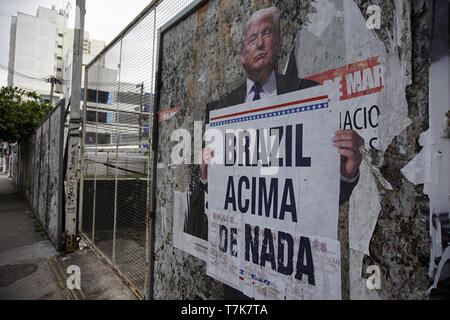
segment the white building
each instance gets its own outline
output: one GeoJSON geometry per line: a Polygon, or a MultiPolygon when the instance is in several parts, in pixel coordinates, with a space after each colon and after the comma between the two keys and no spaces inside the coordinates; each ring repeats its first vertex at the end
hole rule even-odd
{"type": "MultiPolygon", "coordinates": [[[[17,16],[13,16],[11,23],[8,86],[15,86],[37,92],[45,101],[50,99],[51,84],[43,79],[54,77],[59,80],[54,87],[54,103],[63,97],[63,82],[65,69],[72,62],[68,60],[71,55],[73,44],[74,30],[68,28],[68,13],[64,10],[57,10],[45,8],[40,6],[35,16],[18,12],[17,16]]],[[[99,53],[106,46],[104,41],[89,39],[89,33],[85,31],[83,48],[85,54],[93,56],[99,53]]]]}

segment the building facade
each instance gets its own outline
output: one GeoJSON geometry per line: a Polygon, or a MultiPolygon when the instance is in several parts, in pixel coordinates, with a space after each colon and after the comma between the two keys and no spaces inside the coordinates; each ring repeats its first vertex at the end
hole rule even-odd
{"type": "MultiPolygon", "coordinates": [[[[73,42],[74,30],[68,27],[68,11],[51,9],[40,6],[35,16],[19,12],[11,19],[10,44],[8,86],[16,86],[28,90],[36,91],[43,100],[50,100],[52,88],[50,78],[54,79],[53,95],[54,103],[63,97],[64,74],[66,68],[70,63],[73,42]]],[[[100,52],[105,45],[104,41],[89,38],[89,33],[85,31],[83,51],[85,55],[94,56],[100,52]]]]}

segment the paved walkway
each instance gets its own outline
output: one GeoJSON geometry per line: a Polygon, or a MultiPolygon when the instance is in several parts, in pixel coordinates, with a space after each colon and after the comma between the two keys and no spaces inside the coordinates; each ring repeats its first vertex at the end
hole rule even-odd
{"type": "Polygon", "coordinates": [[[91,249],[87,248],[72,254],[66,254],[56,251],[54,246],[48,239],[37,221],[33,216],[27,201],[21,197],[14,186],[13,180],[0,172],[0,300],[112,300],[122,300],[137,299],[134,295],[110,267],[105,265],[91,249]],[[80,267],[81,290],[71,290],[67,288],[67,268],[72,265],[80,267]]]}

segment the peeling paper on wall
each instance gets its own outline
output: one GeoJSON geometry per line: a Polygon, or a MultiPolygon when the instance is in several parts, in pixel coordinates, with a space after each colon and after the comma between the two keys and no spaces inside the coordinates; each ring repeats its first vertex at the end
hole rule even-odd
{"type": "MultiPolygon", "coordinates": [[[[383,67],[383,89],[379,92],[343,101],[342,106],[350,112],[377,104],[379,108],[378,125],[371,131],[363,129],[360,133],[366,140],[374,131],[377,140],[372,146],[384,153],[395,136],[399,135],[412,122],[409,118],[406,97],[406,88],[411,82],[411,39],[409,9],[409,4],[399,0],[395,0],[395,20],[390,43],[384,44],[371,29],[367,28],[366,21],[355,1],[339,1],[318,0],[313,3],[314,12],[308,14],[309,23],[302,28],[297,35],[295,53],[300,78],[309,77],[374,57],[383,67]],[[314,48],[315,53],[311,55],[310,48],[314,48]]],[[[393,190],[390,182],[384,178],[378,168],[374,165],[369,153],[363,151],[364,158],[360,168],[360,179],[350,199],[349,218],[349,245],[353,252],[351,274],[352,281],[350,288],[351,296],[356,299],[363,294],[359,284],[366,279],[360,279],[363,255],[369,255],[369,245],[381,207],[377,181],[385,190],[393,190]]]]}
{"type": "MultiPolygon", "coordinates": [[[[406,97],[406,87],[411,83],[410,74],[411,49],[410,44],[409,16],[400,16],[402,12],[410,12],[409,8],[403,8],[402,0],[396,0],[395,5],[396,15],[394,33],[405,36],[396,38],[397,42],[388,44],[390,54],[382,52],[379,59],[385,67],[384,77],[385,85],[379,96],[380,116],[378,120],[379,126],[377,131],[380,150],[385,151],[395,136],[399,135],[411,122],[409,118],[406,97]],[[397,55],[397,47],[402,47],[402,56],[397,55]],[[405,43],[400,43],[402,38],[405,43]]],[[[392,186],[381,174],[378,169],[364,161],[371,171],[361,170],[362,174],[360,178],[366,183],[359,183],[350,200],[350,216],[349,235],[350,249],[356,249],[369,256],[369,245],[378,217],[381,208],[380,197],[375,180],[376,178],[385,189],[392,190],[392,186]],[[371,202],[371,206],[367,206],[367,201],[371,202]]],[[[361,47],[359,52],[368,54],[374,50],[386,47],[369,29],[364,28],[365,21],[355,3],[346,0],[345,5],[346,11],[345,16],[355,17],[353,21],[346,19],[346,23],[351,23],[346,28],[345,34],[349,35],[351,31],[362,30],[356,33],[362,38],[352,37],[346,37],[347,44],[346,48],[356,48],[357,43],[363,44],[365,39],[370,45],[366,47],[361,47]],[[357,42],[349,43],[348,38],[357,42]],[[355,28],[358,24],[362,28],[355,28]]],[[[354,281],[350,286],[350,294],[356,300],[358,287],[354,281]]],[[[358,277],[361,267],[357,270],[351,270],[350,277],[358,277]]],[[[364,256],[360,255],[357,260],[362,262],[364,256]]],[[[370,298],[368,295],[363,298],[370,298]]]]}
{"type": "MultiPolygon", "coordinates": [[[[177,248],[194,256],[204,261],[207,259],[207,250],[208,244],[205,240],[192,236],[184,231],[185,223],[188,213],[188,193],[186,192],[174,191],[173,206],[173,227],[172,231],[173,237],[173,247],[177,248]]],[[[162,219],[166,219],[167,215],[165,211],[162,218],[162,219]]],[[[161,225],[165,228],[166,224],[164,223],[161,225]]]]}
{"type": "Polygon", "coordinates": [[[360,170],[360,178],[358,185],[364,186],[359,188],[355,188],[349,201],[349,240],[350,248],[361,252],[369,256],[369,244],[376,224],[381,207],[380,202],[380,197],[375,179],[371,171],[370,163],[365,160],[361,163],[360,170]]]}
{"type": "MultiPolygon", "coordinates": [[[[443,261],[442,233],[441,226],[439,219],[434,220],[433,213],[440,211],[436,209],[436,204],[433,200],[431,190],[435,191],[439,186],[438,182],[440,177],[435,177],[439,170],[432,170],[432,163],[438,163],[436,158],[440,156],[435,150],[436,143],[433,139],[431,129],[429,129],[420,135],[419,143],[423,148],[406,166],[401,169],[401,172],[406,179],[415,185],[424,184],[423,192],[430,197],[430,222],[429,222],[431,246],[430,247],[430,265],[428,273],[430,278],[435,278],[435,286],[437,280],[439,277],[439,267],[436,263],[436,258],[441,257],[441,261],[443,261]]],[[[444,172],[443,176],[447,176],[444,172]]]]}
{"type": "Polygon", "coordinates": [[[312,6],[316,12],[308,15],[308,18],[310,22],[306,27],[307,30],[312,33],[317,37],[320,38],[322,34],[332,21],[334,17],[342,17],[343,12],[339,10],[336,10],[335,6],[332,2],[328,1],[318,1],[312,2],[312,6]]]}
{"type": "MultiPolygon", "coordinates": [[[[431,151],[432,142],[431,131],[429,129],[420,135],[419,143],[423,148],[406,166],[401,169],[401,172],[406,179],[415,185],[422,184],[424,185],[423,192],[430,197],[430,192],[432,180],[431,175],[431,165],[432,161],[431,157],[432,149],[431,151]]],[[[430,255],[430,266],[428,274],[433,279],[433,274],[436,267],[435,258],[442,256],[442,248],[441,229],[439,223],[433,224],[431,212],[433,212],[432,203],[430,209],[430,221],[429,225],[430,229],[430,238],[432,245],[430,247],[431,250],[430,255]]]]}
{"type": "Polygon", "coordinates": [[[446,279],[441,279],[444,266],[450,259],[450,247],[447,247],[443,253],[441,257],[441,259],[437,267],[435,278],[431,287],[429,288],[428,293],[431,293],[432,290],[437,288],[438,284],[438,282],[446,279]]]}
{"type": "Polygon", "coordinates": [[[362,267],[364,255],[365,254],[357,250],[350,249],[349,265],[350,287],[350,300],[381,300],[376,290],[372,289],[368,289],[367,283],[367,279],[361,277],[362,267]]]}
{"type": "Polygon", "coordinates": [[[431,171],[431,159],[429,155],[431,151],[430,148],[430,136],[429,129],[421,134],[419,140],[419,144],[423,147],[421,151],[417,154],[415,158],[410,161],[406,166],[401,169],[401,172],[406,179],[412,183],[416,185],[420,184],[424,184],[424,194],[429,195],[430,183],[430,178],[429,174],[431,171]]]}

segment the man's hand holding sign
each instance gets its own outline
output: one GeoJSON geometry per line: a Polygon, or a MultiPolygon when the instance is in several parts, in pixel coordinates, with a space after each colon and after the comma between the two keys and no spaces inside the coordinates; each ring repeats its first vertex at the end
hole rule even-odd
{"type": "MultiPolygon", "coordinates": [[[[284,76],[275,72],[276,60],[280,45],[279,9],[272,7],[255,12],[246,24],[242,40],[241,61],[247,76],[246,82],[224,98],[207,106],[207,127],[219,130],[223,136],[224,152],[218,152],[209,147],[204,148],[199,156],[200,180],[208,194],[208,274],[251,297],[308,299],[306,298],[340,298],[340,248],[336,236],[338,204],[347,201],[359,178],[359,168],[362,158],[359,149],[365,142],[354,130],[336,130],[338,123],[326,88],[313,81],[284,76]],[[269,175],[270,168],[276,168],[276,174],[269,175]],[[215,163],[208,168],[210,161],[215,163]],[[328,288],[330,282],[336,282],[328,288]]],[[[226,286],[226,298],[237,297],[235,292],[226,286]]]]}
{"type": "Polygon", "coordinates": [[[341,156],[340,158],[341,168],[340,170],[341,176],[347,179],[354,179],[357,177],[360,164],[362,160],[362,156],[360,151],[360,147],[364,145],[364,139],[357,133],[353,130],[337,130],[333,139],[333,145],[338,148],[338,152],[341,156]]]}

